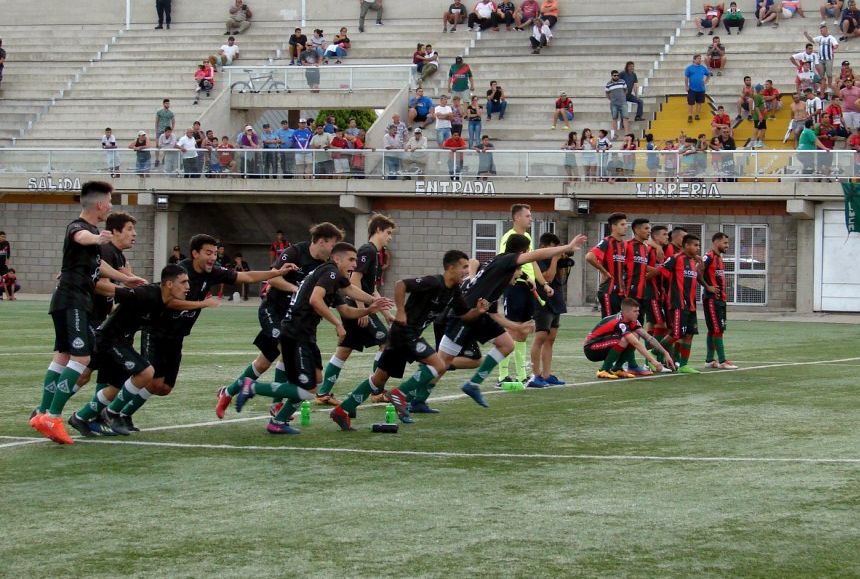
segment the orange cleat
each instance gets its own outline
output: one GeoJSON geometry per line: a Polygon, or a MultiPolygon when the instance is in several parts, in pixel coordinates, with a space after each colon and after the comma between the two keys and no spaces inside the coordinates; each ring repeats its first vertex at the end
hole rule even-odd
{"type": "Polygon", "coordinates": [[[59,444],[73,444],[73,440],[67,432],[65,428],[64,422],[61,417],[55,417],[46,413],[40,417],[36,424],[35,428],[46,437],[59,444]]]}

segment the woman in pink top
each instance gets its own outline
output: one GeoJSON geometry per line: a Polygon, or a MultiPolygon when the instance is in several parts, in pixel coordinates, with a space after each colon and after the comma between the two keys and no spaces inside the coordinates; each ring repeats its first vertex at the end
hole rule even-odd
{"type": "Polygon", "coordinates": [[[558,20],[559,14],[559,7],[558,0],[544,0],[541,6],[541,15],[545,21],[546,21],[550,28],[554,27],[558,20]]]}

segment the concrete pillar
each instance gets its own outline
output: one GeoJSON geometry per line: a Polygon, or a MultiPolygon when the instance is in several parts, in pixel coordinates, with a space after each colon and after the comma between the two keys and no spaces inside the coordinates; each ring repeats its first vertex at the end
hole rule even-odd
{"type": "Polygon", "coordinates": [[[355,235],[354,244],[357,248],[368,241],[367,228],[370,215],[368,212],[363,214],[356,214],[354,220],[354,227],[355,235]]]}
{"type": "MultiPolygon", "coordinates": [[[[567,286],[567,305],[570,307],[578,307],[586,305],[585,301],[586,297],[585,288],[585,269],[587,265],[585,261],[585,255],[589,248],[588,244],[573,256],[575,263],[570,275],[567,286]]],[[[585,233],[585,219],[581,217],[569,219],[567,225],[567,239],[562,241],[570,240],[577,235],[585,233]]]]}
{"type": "Polygon", "coordinates": [[[172,205],[168,211],[156,211],[154,219],[153,246],[153,281],[157,281],[160,277],[160,272],[167,263],[168,258],[172,252],[172,248],[176,245],[183,246],[181,251],[190,257],[190,252],[187,246],[179,242],[178,235],[178,224],[181,207],[173,207],[172,205]]]}
{"type": "Polygon", "coordinates": [[[813,313],[814,301],[814,254],[816,245],[822,240],[814,240],[815,230],[815,220],[799,219],[797,223],[797,239],[807,241],[797,243],[797,269],[796,292],[796,312],[801,313],[813,313]],[[810,239],[815,241],[809,244],[810,239]]]}

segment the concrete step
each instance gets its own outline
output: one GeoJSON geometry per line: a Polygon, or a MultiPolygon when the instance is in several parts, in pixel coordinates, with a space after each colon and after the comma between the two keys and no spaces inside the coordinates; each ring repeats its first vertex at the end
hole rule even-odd
{"type": "Polygon", "coordinates": [[[594,44],[585,44],[574,46],[552,46],[544,48],[540,55],[531,55],[531,48],[527,41],[525,44],[494,48],[487,48],[477,47],[470,50],[469,58],[478,57],[487,57],[531,56],[536,66],[541,65],[541,58],[545,56],[563,56],[579,58],[588,57],[610,57],[617,60],[624,59],[654,59],[662,49],[663,44],[656,44],[647,46],[639,45],[628,47],[609,44],[604,45],[594,44]]]}

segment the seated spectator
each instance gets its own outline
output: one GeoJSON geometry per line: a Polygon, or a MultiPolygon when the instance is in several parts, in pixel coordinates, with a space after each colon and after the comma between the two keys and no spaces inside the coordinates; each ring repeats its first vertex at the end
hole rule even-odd
{"type": "Polygon", "coordinates": [[[463,150],[467,149],[467,142],[457,133],[451,133],[445,141],[441,144],[442,148],[450,151],[448,162],[449,175],[453,181],[458,181],[463,170],[464,158],[463,150]]]}
{"type": "Polygon", "coordinates": [[[198,69],[195,73],[194,77],[196,86],[195,91],[195,97],[193,103],[195,105],[199,104],[200,92],[205,92],[207,97],[209,97],[211,91],[214,87],[214,70],[208,62],[198,65],[198,69]]]}
{"type": "Polygon", "coordinates": [[[726,54],[725,47],[721,44],[719,36],[715,36],[712,40],[712,44],[706,48],[706,65],[710,68],[716,70],[716,75],[721,77],[722,71],[726,65],[726,54]]]}
{"type": "Polygon", "coordinates": [[[237,173],[237,163],[234,157],[233,151],[236,147],[229,142],[228,136],[222,136],[221,142],[217,149],[218,155],[218,160],[223,176],[227,176],[226,173],[237,173]]]}
{"type": "Polygon", "coordinates": [[[713,35],[713,30],[719,27],[722,15],[725,9],[723,3],[717,4],[712,4],[708,2],[704,2],[704,17],[696,20],[697,35],[700,36],[704,35],[704,29],[709,29],[708,35],[713,35]]]}
{"type": "Polygon", "coordinates": [[[754,94],[750,76],[744,76],[742,90],[739,98],[736,103],[737,109],[736,124],[740,122],[742,119],[744,111],[746,111],[747,120],[752,120],[753,100],[754,94]]]}
{"type": "Polygon", "coordinates": [[[490,0],[478,0],[474,8],[473,12],[468,15],[468,29],[473,31],[476,24],[479,26],[480,30],[485,30],[491,28],[498,31],[498,24],[496,20],[495,4],[490,0]]]}
{"type": "Polygon", "coordinates": [[[225,35],[238,34],[245,31],[250,27],[253,13],[244,0],[235,0],[235,4],[229,10],[229,15],[226,21],[226,30],[225,35]]]}
{"type": "Polygon", "coordinates": [[[803,18],[806,18],[801,6],[800,0],[782,0],[780,5],[782,10],[782,17],[788,19],[792,18],[795,13],[796,13],[803,18]]]}
{"type": "Polygon", "coordinates": [[[423,82],[437,71],[439,66],[439,53],[433,49],[432,45],[428,44],[424,48],[424,65],[422,69],[419,81],[419,84],[423,82]]]}
{"type": "Polygon", "coordinates": [[[541,5],[540,14],[544,22],[551,28],[553,28],[557,22],[559,17],[559,5],[558,0],[544,0],[541,5]]]}
{"type": "Polygon", "coordinates": [[[842,12],[839,27],[843,34],[839,39],[840,42],[846,40],[850,37],[855,37],[860,35],[860,13],[854,0],[848,0],[848,5],[842,12]]]}
{"type": "Polygon", "coordinates": [[[537,0],[523,0],[519,10],[514,14],[515,22],[515,29],[521,31],[532,25],[535,17],[539,16],[540,12],[540,6],[537,0]]]}
{"type": "Polygon", "coordinates": [[[408,119],[408,128],[411,129],[414,124],[419,123],[421,128],[425,128],[427,124],[433,120],[433,115],[431,111],[433,105],[432,100],[428,97],[424,96],[424,89],[420,87],[416,89],[415,96],[411,98],[409,102],[408,119]]]}
{"type": "Polygon", "coordinates": [[[305,50],[308,43],[307,36],[303,34],[301,28],[296,28],[294,32],[290,37],[288,42],[289,52],[291,58],[290,65],[295,65],[296,61],[299,57],[299,54],[305,50]]]}
{"type": "Polygon", "coordinates": [[[502,1],[497,4],[496,9],[496,22],[499,24],[504,23],[507,31],[511,30],[514,23],[514,15],[516,11],[516,8],[514,3],[510,1],[502,1]]]}
{"type": "Polygon", "coordinates": [[[827,17],[835,18],[834,24],[839,24],[838,20],[843,7],[843,0],[826,0],[825,3],[820,6],[819,10],[822,21],[826,21],[827,17]]]}
{"type": "Polygon", "coordinates": [[[425,62],[424,43],[418,43],[415,51],[413,54],[412,63],[416,66],[416,70],[420,78],[425,62]]]}
{"type": "Polygon", "coordinates": [[[557,121],[561,120],[564,124],[565,129],[570,129],[569,124],[574,118],[574,113],[572,100],[567,97],[566,92],[561,92],[559,97],[555,102],[554,110],[551,129],[556,129],[557,121]]]}
{"type": "Polygon", "coordinates": [[[218,54],[209,57],[209,61],[212,65],[214,70],[217,70],[217,66],[229,66],[233,64],[234,60],[238,59],[240,55],[239,47],[235,42],[235,38],[230,36],[226,44],[220,47],[218,54]]]}
{"type": "Polygon", "coordinates": [[[728,128],[731,134],[732,129],[730,116],[726,113],[724,107],[720,105],[714,115],[711,122],[712,130],[712,136],[716,137],[720,135],[723,128],[728,128]]]}
{"type": "Polygon", "coordinates": [[[168,175],[172,176],[176,176],[178,172],[179,162],[179,153],[176,149],[177,139],[171,127],[166,127],[164,132],[157,138],[157,147],[159,151],[156,154],[155,166],[157,167],[163,161],[163,172],[168,175]],[[158,158],[163,155],[162,159],[158,158]]]}
{"type": "Polygon", "coordinates": [[[405,153],[402,159],[401,167],[403,172],[407,172],[413,174],[424,174],[427,160],[425,152],[428,146],[428,142],[421,128],[416,127],[413,132],[413,136],[410,137],[404,148],[405,153]]]}
{"type": "Polygon", "coordinates": [[[138,137],[127,147],[136,151],[136,167],[135,172],[143,177],[148,176],[151,168],[151,160],[150,143],[145,131],[139,131],[138,137]]]}
{"type": "Polygon", "coordinates": [[[305,68],[305,73],[306,83],[312,92],[319,92],[320,81],[319,60],[319,55],[312,47],[308,47],[304,52],[300,53],[299,58],[299,64],[305,68]]]}
{"type": "Polygon", "coordinates": [[[532,49],[532,54],[540,54],[541,48],[549,45],[553,35],[548,22],[540,17],[536,17],[533,21],[532,33],[529,38],[532,49]]]}
{"type": "Polygon", "coordinates": [[[765,108],[769,116],[770,120],[774,120],[777,112],[783,108],[781,97],[779,90],[773,86],[772,80],[766,80],[762,93],[765,103],[765,108]]]}
{"type": "Polygon", "coordinates": [[[775,0],[756,0],[756,10],[757,26],[761,26],[766,23],[773,22],[773,27],[776,28],[779,26],[779,17],[781,13],[781,10],[775,0]]]}
{"type": "Polygon", "coordinates": [[[498,113],[499,120],[503,119],[507,107],[507,103],[505,93],[502,87],[498,85],[497,81],[494,80],[490,82],[490,87],[487,93],[487,105],[486,103],[487,120],[491,122],[493,113],[498,113]]]}
{"type": "Polygon", "coordinates": [[[451,32],[455,32],[457,25],[466,22],[467,18],[467,10],[461,0],[454,0],[454,1],[443,14],[443,33],[448,32],[448,25],[451,24],[451,32]]]}
{"type": "Polygon", "coordinates": [[[849,78],[854,79],[853,69],[851,67],[849,61],[843,61],[837,78],[835,80],[837,91],[842,90],[846,85],[845,81],[849,78]]]}
{"type": "Polygon", "coordinates": [[[638,92],[638,77],[635,72],[635,65],[633,61],[628,61],[625,66],[624,70],[620,73],[619,78],[625,82],[627,86],[626,97],[626,102],[635,103],[637,107],[634,121],[643,121],[643,110],[644,104],[642,100],[637,96],[638,92]]]}
{"type": "Polygon", "coordinates": [[[309,48],[311,48],[321,60],[324,56],[326,47],[328,46],[328,41],[325,37],[322,29],[315,29],[312,36],[309,48]]]}
{"type": "Polygon", "coordinates": [[[728,35],[731,35],[731,28],[737,28],[737,32],[739,35],[742,31],[744,26],[745,20],[742,13],[737,7],[737,3],[733,1],[730,3],[729,10],[723,15],[723,23],[728,35]]]}
{"type": "Polygon", "coordinates": [[[7,272],[0,277],[0,286],[2,286],[0,294],[0,299],[3,299],[3,295],[4,293],[7,300],[14,301],[17,299],[15,294],[20,291],[21,287],[14,268],[9,268],[7,272]]]}
{"type": "Polygon", "coordinates": [[[347,51],[350,47],[350,40],[347,35],[347,28],[343,26],[335,36],[331,44],[326,47],[324,55],[324,64],[328,64],[329,58],[334,56],[336,59],[335,64],[341,64],[343,58],[347,57],[347,51]]]}
{"type": "Polygon", "coordinates": [[[478,146],[474,148],[478,153],[479,164],[477,174],[481,179],[486,181],[488,177],[496,175],[496,169],[492,152],[495,148],[488,135],[483,135],[478,146]]]}

